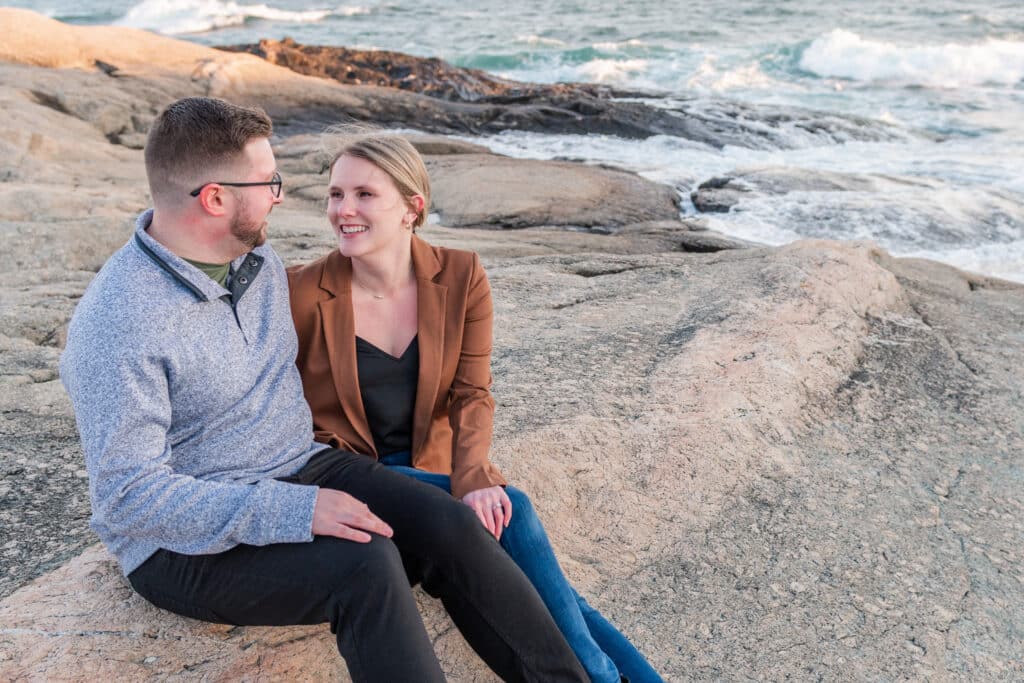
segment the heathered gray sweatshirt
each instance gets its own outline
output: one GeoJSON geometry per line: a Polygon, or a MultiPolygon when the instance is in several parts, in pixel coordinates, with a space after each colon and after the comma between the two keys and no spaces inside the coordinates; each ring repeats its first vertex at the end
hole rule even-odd
{"type": "Polygon", "coordinates": [[[146,234],[152,211],[140,215],[133,238],[109,259],[85,292],[74,313],[61,363],[61,377],[73,403],[88,470],[92,509],[91,526],[129,574],[159,548],[186,554],[214,554],[238,545],[312,541],[311,525],[317,489],[273,480],[297,472],[324,445],[313,442],[311,418],[295,364],[297,341],[291,321],[284,264],[267,244],[234,261],[229,292],[146,234]]]}

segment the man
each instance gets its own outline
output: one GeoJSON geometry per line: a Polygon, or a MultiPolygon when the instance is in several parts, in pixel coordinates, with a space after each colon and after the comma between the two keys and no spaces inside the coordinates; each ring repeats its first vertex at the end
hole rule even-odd
{"type": "Polygon", "coordinates": [[[89,473],[93,528],[116,557],[135,590],[155,605],[191,617],[220,623],[274,625],[329,622],[354,681],[444,681],[408,585],[415,580],[441,599],[473,648],[506,680],[579,681],[587,678],[531,586],[468,508],[436,489],[387,470],[372,460],[316,444],[295,363],[297,344],[290,317],[284,267],[266,241],[267,215],[282,199],[282,186],[269,141],[272,123],[263,112],[208,98],[187,98],[171,104],[154,122],[144,154],[154,208],[139,217],[134,236],[103,267],[74,311],[60,373],[73,402],[89,473]]]}

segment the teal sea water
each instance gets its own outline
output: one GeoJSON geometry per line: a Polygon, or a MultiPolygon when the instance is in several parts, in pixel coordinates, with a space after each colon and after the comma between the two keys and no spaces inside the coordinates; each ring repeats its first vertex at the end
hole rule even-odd
{"type": "Polygon", "coordinates": [[[802,237],[872,239],[896,254],[926,256],[985,273],[1024,281],[1024,5],[1017,1],[947,0],[917,3],[870,0],[839,5],[812,0],[709,0],[690,4],[665,1],[555,0],[466,4],[450,0],[333,3],[304,0],[50,0],[12,3],[80,24],[112,23],[159,31],[213,46],[291,36],[300,42],[395,50],[485,69],[510,78],[536,82],[589,81],[651,92],[652,103],[692,97],[815,109],[876,119],[929,135],[908,135],[905,142],[824,144],[794,136],[789,149],[714,148],[663,136],[637,142],[610,137],[505,133],[485,141],[500,152],[535,158],[569,157],[624,166],[676,187],[684,197],[702,180],[738,167],[768,165],[909,177],[922,182],[873,192],[803,192],[745,202],[729,213],[710,217],[714,229],[764,242],[781,243],[802,237]]]}

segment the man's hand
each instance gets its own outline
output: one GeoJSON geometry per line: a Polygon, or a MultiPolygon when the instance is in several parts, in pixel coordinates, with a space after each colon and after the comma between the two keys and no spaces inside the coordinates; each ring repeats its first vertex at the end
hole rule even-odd
{"type": "Polygon", "coordinates": [[[367,531],[391,538],[393,529],[369,510],[368,506],[345,492],[326,488],[320,488],[316,499],[312,527],[312,534],[317,535],[333,536],[357,542],[366,543],[372,539],[367,531]]]}
{"type": "Polygon", "coordinates": [[[494,486],[472,491],[463,496],[462,501],[473,509],[485,527],[496,539],[500,540],[502,531],[510,522],[512,514],[512,504],[502,486],[494,486]]]}

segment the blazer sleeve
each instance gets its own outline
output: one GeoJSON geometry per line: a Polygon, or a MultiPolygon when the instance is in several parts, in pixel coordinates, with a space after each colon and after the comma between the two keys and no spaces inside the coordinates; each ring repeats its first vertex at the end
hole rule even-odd
{"type": "Polygon", "coordinates": [[[316,441],[344,450],[352,450],[351,446],[335,433],[320,423],[318,411],[312,408],[317,402],[310,392],[317,391],[317,387],[311,386],[307,365],[311,349],[311,340],[319,333],[322,322],[318,313],[316,289],[309,286],[310,274],[301,266],[292,266],[287,269],[291,313],[298,340],[298,349],[296,364],[300,374],[307,403],[311,406],[313,425],[313,434],[316,441]]]}
{"type": "Polygon", "coordinates": [[[493,306],[489,282],[478,257],[474,252],[472,260],[472,273],[468,291],[460,355],[449,395],[449,419],[453,434],[451,487],[453,496],[459,498],[474,490],[507,483],[497,468],[489,460],[495,403],[490,392],[492,381],[490,364],[493,340],[493,306]]]}

